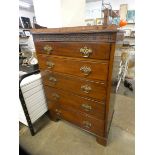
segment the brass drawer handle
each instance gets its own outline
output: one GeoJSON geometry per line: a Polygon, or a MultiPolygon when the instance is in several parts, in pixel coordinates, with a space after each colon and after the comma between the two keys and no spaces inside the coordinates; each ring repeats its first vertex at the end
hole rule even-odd
{"type": "Polygon", "coordinates": [[[54,50],[53,49],[51,46],[47,45],[46,44],[43,48],[43,50],[48,54],[52,54],[50,53],[54,50]]]}
{"type": "Polygon", "coordinates": [[[61,110],[57,109],[55,109],[55,112],[60,114],[61,112],[61,110]]]}
{"type": "Polygon", "coordinates": [[[55,109],[56,114],[60,120],[61,117],[61,110],[57,109],[55,109]]]}
{"type": "Polygon", "coordinates": [[[58,101],[60,98],[60,96],[56,93],[54,93],[51,95],[53,100],[58,101]]]}
{"type": "Polygon", "coordinates": [[[92,52],[92,49],[88,49],[85,45],[84,47],[80,49],[80,53],[82,53],[83,57],[87,58],[88,57],[89,57],[92,52]]]}
{"type": "Polygon", "coordinates": [[[57,80],[57,79],[51,76],[50,78],[49,76],[49,81],[53,83],[54,84],[56,84],[57,80]]]}
{"type": "Polygon", "coordinates": [[[55,64],[53,62],[49,61],[47,61],[46,64],[47,65],[49,69],[53,68],[55,64]]]}
{"type": "Polygon", "coordinates": [[[80,69],[81,72],[85,74],[83,75],[87,75],[86,76],[90,74],[91,72],[91,68],[86,66],[82,66],[80,69]]]}
{"type": "Polygon", "coordinates": [[[85,111],[89,111],[93,109],[92,108],[90,105],[86,104],[82,104],[81,106],[85,111]]]}
{"type": "Polygon", "coordinates": [[[86,93],[88,93],[93,89],[88,85],[82,85],[81,88],[82,91],[86,93]]]}
{"type": "Polygon", "coordinates": [[[83,121],[83,124],[85,128],[91,128],[92,124],[91,123],[87,121],[83,121]]]}

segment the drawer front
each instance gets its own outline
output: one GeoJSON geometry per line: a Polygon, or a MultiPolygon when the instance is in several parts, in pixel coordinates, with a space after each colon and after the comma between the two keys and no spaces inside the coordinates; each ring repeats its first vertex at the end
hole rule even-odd
{"type": "Polygon", "coordinates": [[[97,60],[95,61],[91,61],[75,58],[77,59],[68,58],[64,57],[40,55],[40,54],[36,57],[38,57],[39,65],[41,69],[45,69],[48,70],[62,73],[67,74],[74,75],[87,78],[90,79],[103,80],[107,80],[108,70],[108,62],[106,61],[97,60]]]}
{"type": "MultiPolygon", "coordinates": [[[[60,105],[62,107],[68,109],[74,109],[78,111],[80,111],[84,113],[89,114],[101,119],[104,119],[104,114],[105,106],[104,102],[99,102],[94,100],[90,100],[90,99],[78,96],[65,91],[59,90],[46,86],[44,86],[45,88],[45,92],[47,99],[51,101],[51,103],[56,103],[60,105]]],[[[48,108],[50,109],[52,108],[52,104],[48,104],[48,108]]]]}
{"type": "Polygon", "coordinates": [[[97,119],[88,115],[83,115],[85,114],[76,111],[62,108],[56,108],[56,106],[51,110],[50,111],[50,112],[51,117],[54,113],[56,115],[61,119],[63,119],[68,121],[82,128],[83,129],[99,136],[103,136],[104,134],[104,121],[99,119],[97,119]]]}
{"type": "Polygon", "coordinates": [[[48,71],[43,71],[42,73],[41,71],[42,77],[42,78],[44,85],[46,85],[51,86],[51,87],[60,89],[69,91],[70,92],[76,93],[83,96],[86,96],[101,100],[103,101],[106,97],[106,81],[100,81],[102,82],[95,81],[91,81],[86,79],[80,78],[73,76],[69,76],[65,74],[66,75],[59,73],[55,73],[48,71]]]}
{"type": "Polygon", "coordinates": [[[108,42],[107,44],[105,43],[91,42],[93,43],[85,42],[35,42],[35,45],[37,53],[41,54],[56,55],[60,56],[75,57],[82,58],[82,57],[86,58],[99,59],[109,59],[110,53],[110,45],[108,42]]]}

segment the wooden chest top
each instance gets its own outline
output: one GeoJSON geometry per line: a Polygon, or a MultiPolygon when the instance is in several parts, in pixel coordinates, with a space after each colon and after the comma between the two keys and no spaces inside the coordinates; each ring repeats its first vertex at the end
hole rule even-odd
{"type": "Polygon", "coordinates": [[[34,41],[75,41],[79,42],[84,41],[98,41],[111,42],[115,42],[116,40],[116,33],[118,32],[117,27],[112,25],[113,26],[104,27],[106,26],[88,26],[70,27],[59,28],[37,29],[32,29],[31,31],[33,35],[34,41]]]}

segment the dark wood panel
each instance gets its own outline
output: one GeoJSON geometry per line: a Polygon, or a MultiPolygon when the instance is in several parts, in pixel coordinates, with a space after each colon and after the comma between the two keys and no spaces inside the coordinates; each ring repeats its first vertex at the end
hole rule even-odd
{"type": "Polygon", "coordinates": [[[56,55],[61,56],[77,57],[81,58],[84,57],[88,59],[88,58],[99,59],[109,59],[110,51],[110,44],[107,43],[107,44],[96,42],[91,42],[93,43],[87,42],[35,42],[36,52],[40,54],[56,55]]]}
{"type": "Polygon", "coordinates": [[[38,57],[39,65],[41,69],[45,69],[57,72],[64,73],[72,75],[74,75],[87,78],[90,79],[103,80],[107,80],[108,70],[108,61],[99,60],[93,61],[92,58],[90,62],[90,60],[85,60],[81,58],[72,58],[56,56],[47,56],[42,54],[38,54],[37,57],[38,57]]]}
{"type": "Polygon", "coordinates": [[[84,78],[79,78],[77,77],[59,73],[57,73],[49,71],[41,71],[43,83],[46,85],[56,88],[69,91],[70,92],[76,93],[76,94],[88,97],[90,97],[103,101],[105,99],[106,95],[106,81],[102,81],[88,80],[84,78]]]}
{"type": "Polygon", "coordinates": [[[115,25],[95,25],[93,26],[85,26],[69,27],[56,28],[40,29],[31,29],[31,33],[33,33],[33,35],[36,34],[44,35],[45,34],[60,34],[75,33],[81,33],[85,32],[89,33],[100,32],[100,33],[102,32],[112,34],[110,33],[115,33],[116,35],[116,32],[121,31],[116,29],[119,28],[115,25]]]}
{"type": "MultiPolygon", "coordinates": [[[[104,119],[104,114],[105,106],[104,102],[100,102],[86,98],[64,91],[52,88],[48,86],[44,86],[45,90],[46,96],[48,99],[50,101],[58,103],[61,107],[69,109],[72,108],[78,111],[85,112],[83,113],[89,114],[101,119],[104,119]]],[[[53,105],[49,103],[48,106],[51,110],[53,105]]]]}
{"type": "Polygon", "coordinates": [[[77,111],[62,108],[55,109],[53,108],[54,109],[50,110],[51,117],[53,117],[53,115],[57,115],[60,118],[70,122],[82,128],[83,129],[99,136],[103,136],[104,130],[104,121],[90,116],[91,115],[84,115],[84,114],[77,111]]]}

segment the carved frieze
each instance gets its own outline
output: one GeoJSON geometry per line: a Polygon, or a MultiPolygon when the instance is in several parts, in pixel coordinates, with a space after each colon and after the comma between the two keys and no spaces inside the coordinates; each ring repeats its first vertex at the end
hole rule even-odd
{"type": "Polygon", "coordinates": [[[75,33],[77,34],[73,33],[75,34],[33,34],[34,40],[35,41],[98,41],[111,42],[115,42],[116,38],[116,34],[114,33],[75,33]]]}

